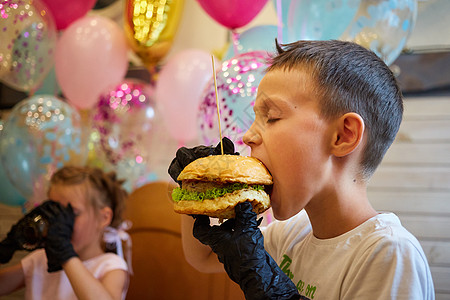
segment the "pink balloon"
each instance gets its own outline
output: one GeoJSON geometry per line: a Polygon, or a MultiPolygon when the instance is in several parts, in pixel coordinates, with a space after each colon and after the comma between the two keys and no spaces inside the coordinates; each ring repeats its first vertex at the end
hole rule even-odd
{"type": "Polygon", "coordinates": [[[56,45],[55,62],[55,69],[58,82],[65,97],[75,106],[82,109],[90,108],[97,103],[99,95],[107,88],[111,85],[120,82],[125,76],[128,65],[127,53],[128,49],[125,37],[120,27],[114,22],[106,17],[96,16],[85,17],[76,21],[66,29],[56,45]]]}
{"type": "Polygon", "coordinates": [[[211,55],[205,51],[194,49],[188,49],[180,52],[170,59],[160,72],[156,86],[155,97],[157,104],[162,115],[167,128],[172,137],[176,139],[179,143],[184,143],[197,137],[197,113],[203,90],[207,82],[212,76],[212,62],[211,55]]]}
{"type": "Polygon", "coordinates": [[[55,20],[56,25],[57,29],[64,29],[68,27],[72,23],[76,20],[82,17],[90,10],[95,6],[96,0],[77,0],[73,1],[69,0],[41,0],[46,4],[50,10],[55,20]]]}
{"type": "Polygon", "coordinates": [[[197,0],[205,11],[220,24],[230,29],[235,29],[246,25],[253,20],[266,4],[267,0],[229,0],[225,1],[221,0],[197,0]]]}

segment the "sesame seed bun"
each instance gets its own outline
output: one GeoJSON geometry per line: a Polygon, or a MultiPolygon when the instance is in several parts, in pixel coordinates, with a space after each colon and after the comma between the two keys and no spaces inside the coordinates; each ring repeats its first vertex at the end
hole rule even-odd
{"type": "Polygon", "coordinates": [[[174,202],[174,211],[183,214],[201,214],[220,219],[221,220],[235,217],[234,207],[239,203],[248,201],[252,203],[254,211],[259,214],[267,210],[270,206],[270,200],[269,196],[264,189],[255,189],[251,188],[252,185],[269,186],[273,184],[272,177],[264,165],[257,159],[252,157],[233,155],[216,155],[200,158],[190,163],[179,175],[177,179],[182,182],[182,188],[191,191],[197,191],[201,192],[216,187],[223,187],[227,185],[238,183],[249,185],[249,186],[223,195],[213,199],[195,200],[185,199],[174,202]]]}

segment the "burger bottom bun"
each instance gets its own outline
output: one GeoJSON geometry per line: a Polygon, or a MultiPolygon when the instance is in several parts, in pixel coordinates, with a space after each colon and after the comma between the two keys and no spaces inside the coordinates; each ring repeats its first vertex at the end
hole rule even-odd
{"type": "Polygon", "coordinates": [[[174,203],[174,211],[181,214],[193,214],[206,215],[210,217],[217,218],[221,221],[225,219],[235,218],[235,206],[239,203],[249,201],[253,207],[253,211],[257,214],[263,213],[265,211],[270,207],[270,199],[267,193],[262,190],[246,189],[242,189],[229,193],[228,193],[221,197],[213,199],[208,199],[201,201],[196,201],[182,200],[174,203]]]}

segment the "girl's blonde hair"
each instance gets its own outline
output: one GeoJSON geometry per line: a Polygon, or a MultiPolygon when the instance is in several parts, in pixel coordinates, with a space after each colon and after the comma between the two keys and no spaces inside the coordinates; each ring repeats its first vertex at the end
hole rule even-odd
{"type": "Polygon", "coordinates": [[[117,228],[122,224],[122,214],[125,208],[125,202],[128,196],[127,191],[122,187],[123,180],[117,180],[115,172],[104,173],[101,169],[94,167],[64,166],[54,173],[50,181],[50,185],[79,185],[83,186],[86,193],[86,198],[92,206],[96,212],[103,207],[110,207],[113,212],[112,220],[109,226],[117,228]]]}

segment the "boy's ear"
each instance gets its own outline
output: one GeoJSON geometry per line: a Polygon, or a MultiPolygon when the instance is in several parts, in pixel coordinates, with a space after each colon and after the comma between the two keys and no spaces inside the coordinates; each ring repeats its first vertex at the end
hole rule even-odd
{"type": "Polygon", "coordinates": [[[100,221],[101,227],[107,227],[111,223],[113,215],[112,209],[109,207],[105,207],[100,210],[100,221]]]}
{"type": "Polygon", "coordinates": [[[332,154],[338,157],[342,157],[347,155],[351,153],[362,143],[365,127],[364,121],[360,115],[356,113],[351,112],[343,115],[337,121],[332,143],[332,154]]]}

